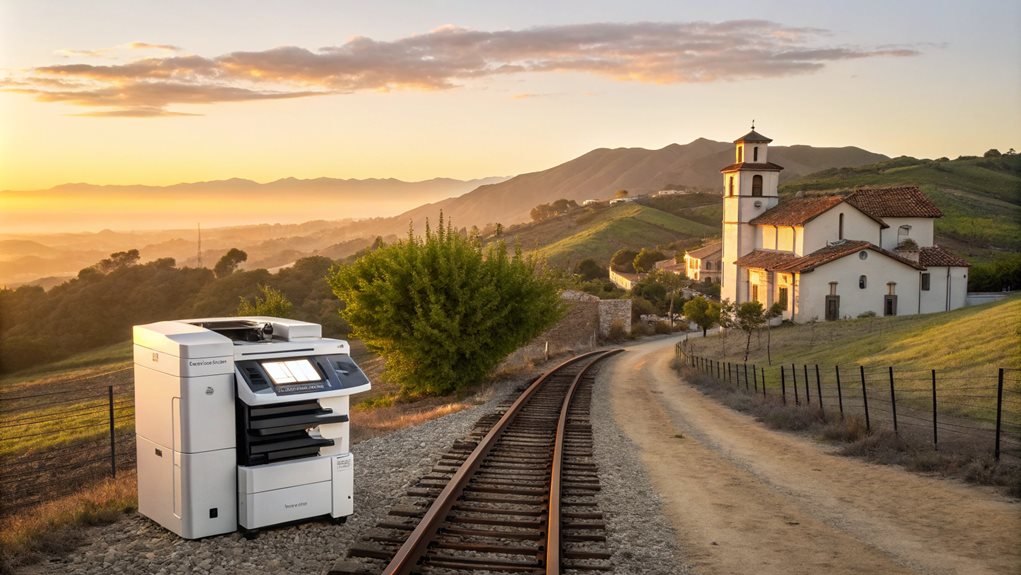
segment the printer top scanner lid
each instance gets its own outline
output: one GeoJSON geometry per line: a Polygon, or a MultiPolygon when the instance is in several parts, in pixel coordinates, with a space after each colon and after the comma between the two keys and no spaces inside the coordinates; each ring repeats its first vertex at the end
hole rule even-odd
{"type": "Polygon", "coordinates": [[[146,348],[184,358],[198,358],[232,356],[236,345],[289,341],[307,341],[321,338],[321,325],[295,320],[261,316],[232,317],[202,318],[159,322],[134,327],[134,343],[146,348]]]}

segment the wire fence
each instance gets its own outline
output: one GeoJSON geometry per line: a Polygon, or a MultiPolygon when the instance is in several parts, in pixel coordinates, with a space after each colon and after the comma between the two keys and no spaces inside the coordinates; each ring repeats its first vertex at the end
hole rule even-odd
{"type": "Polygon", "coordinates": [[[717,383],[734,387],[738,391],[774,398],[787,405],[803,406],[819,410],[822,415],[842,418],[853,415],[863,417],[868,430],[881,426],[891,427],[896,434],[908,433],[927,437],[936,450],[945,445],[966,445],[988,451],[998,460],[1004,455],[1021,458],[1021,369],[991,368],[987,374],[975,376],[934,369],[904,369],[893,366],[824,366],[817,364],[791,364],[768,366],[723,361],[687,353],[679,343],[675,353],[682,364],[712,378],[717,383]]]}
{"type": "Polygon", "coordinates": [[[55,382],[51,385],[34,385],[31,390],[0,395],[0,516],[10,514],[26,507],[75,493],[85,486],[135,467],[134,406],[133,386],[128,368],[76,380],[55,382]],[[110,379],[124,380],[111,384],[110,379]]]}

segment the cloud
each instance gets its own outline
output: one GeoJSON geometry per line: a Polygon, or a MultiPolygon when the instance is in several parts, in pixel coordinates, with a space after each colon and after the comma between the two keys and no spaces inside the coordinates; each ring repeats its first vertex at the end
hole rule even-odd
{"type": "Polygon", "coordinates": [[[876,48],[826,45],[830,32],[817,28],[792,27],[764,20],[736,20],[717,23],[599,23],[483,32],[449,25],[391,42],[356,36],[344,44],[312,50],[291,45],[260,51],[234,52],[213,57],[179,55],[179,47],[134,41],[128,47],[135,50],[157,50],[171,54],[108,65],[78,64],[50,65],[33,68],[16,80],[30,86],[5,84],[3,89],[29,94],[41,101],[114,109],[89,115],[150,116],[167,115],[167,106],[302,97],[332,93],[403,90],[447,90],[487,77],[524,73],[581,73],[619,81],[658,84],[700,83],[782,77],[816,72],[835,62],[854,59],[917,56],[919,49],[893,44],[876,48]]]}

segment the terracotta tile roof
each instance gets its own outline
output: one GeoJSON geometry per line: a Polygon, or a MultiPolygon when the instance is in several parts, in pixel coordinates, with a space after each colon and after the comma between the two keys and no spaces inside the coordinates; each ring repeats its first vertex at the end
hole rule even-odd
{"type": "Polygon", "coordinates": [[[879,218],[888,217],[942,217],[942,212],[915,186],[884,188],[866,188],[857,190],[846,198],[847,202],[869,215],[879,218]]]}
{"type": "Polygon", "coordinates": [[[943,248],[938,246],[920,248],[919,263],[926,267],[970,267],[970,264],[965,260],[943,248]]]}
{"type": "Polygon", "coordinates": [[[701,259],[718,252],[722,252],[722,242],[714,242],[693,250],[685,252],[689,257],[701,259]]]}
{"type": "Polygon", "coordinates": [[[753,251],[737,259],[735,263],[739,266],[751,268],[760,268],[769,271],[773,271],[791,263],[791,262],[799,258],[792,253],[763,250],[753,250],[753,251]]]}
{"type": "Polygon", "coordinates": [[[772,142],[772,140],[758,133],[753,129],[748,133],[743,136],[737,140],[734,141],[735,144],[744,142],[753,143],[763,142],[766,143],[772,142]]]}
{"type": "Polygon", "coordinates": [[[894,260],[919,270],[924,269],[922,265],[900,256],[895,253],[881,248],[867,241],[856,241],[846,240],[839,243],[832,244],[805,256],[793,260],[788,264],[776,267],[776,271],[791,273],[803,273],[810,272],[820,266],[864,250],[870,250],[884,255],[894,260]]]}
{"type": "Polygon", "coordinates": [[[781,166],[772,162],[762,163],[758,163],[742,162],[729,165],[719,170],[723,173],[740,170],[779,171],[785,169],[781,166]]]}
{"type": "Polygon", "coordinates": [[[754,224],[777,225],[803,225],[845,200],[839,196],[823,196],[821,197],[785,199],[776,206],[768,210],[762,214],[752,219],[749,223],[754,224]]]}

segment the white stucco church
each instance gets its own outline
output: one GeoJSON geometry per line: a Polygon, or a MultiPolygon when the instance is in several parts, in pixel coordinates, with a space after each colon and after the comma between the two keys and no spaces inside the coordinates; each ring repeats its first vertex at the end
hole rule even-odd
{"type": "Polygon", "coordinates": [[[861,189],[849,194],[779,199],[777,191],[781,166],[769,161],[769,140],[753,129],[735,142],[735,163],[723,168],[724,200],[721,298],[736,302],[759,301],[767,308],[777,301],[784,310],[782,318],[799,322],[853,318],[870,311],[880,316],[918,314],[952,310],[966,305],[968,262],[934,244],[933,223],[943,213],[916,187],[861,189]]]}

